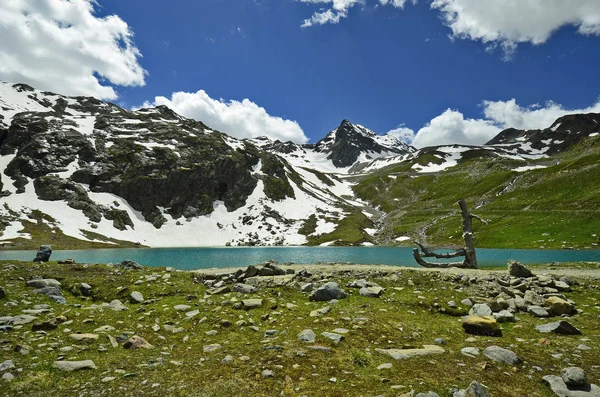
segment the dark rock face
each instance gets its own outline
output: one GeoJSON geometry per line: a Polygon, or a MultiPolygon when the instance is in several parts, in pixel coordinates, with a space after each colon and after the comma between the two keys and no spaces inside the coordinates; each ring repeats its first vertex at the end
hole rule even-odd
{"type": "Polygon", "coordinates": [[[47,245],[42,245],[38,250],[36,256],[33,261],[36,262],[48,262],[52,253],[52,251],[51,246],[47,245]]]}
{"type": "Polygon", "coordinates": [[[510,275],[514,277],[525,278],[532,277],[534,276],[532,272],[526,267],[520,263],[516,261],[512,260],[508,260],[508,270],[510,275]]]}
{"type": "Polygon", "coordinates": [[[356,162],[362,153],[373,152],[380,154],[385,151],[398,154],[402,154],[410,152],[410,147],[402,143],[398,142],[398,146],[382,146],[377,140],[377,135],[367,130],[352,124],[348,120],[343,120],[340,126],[326,137],[315,144],[314,149],[319,152],[326,152],[330,153],[328,157],[336,167],[346,167],[350,166],[356,162]]]}
{"type": "Polygon", "coordinates": [[[565,335],[582,335],[581,331],[568,322],[563,320],[564,321],[559,321],[540,325],[536,326],[536,330],[543,333],[553,333],[565,335]]]}
{"type": "Polygon", "coordinates": [[[512,128],[504,130],[485,145],[510,144],[521,145],[524,141],[531,143],[531,147],[541,150],[547,148],[546,154],[553,154],[557,152],[562,151],[578,143],[592,133],[598,132],[598,121],[600,121],[600,114],[596,113],[591,113],[587,114],[573,114],[564,116],[556,120],[551,127],[541,130],[519,130],[512,128]]]}

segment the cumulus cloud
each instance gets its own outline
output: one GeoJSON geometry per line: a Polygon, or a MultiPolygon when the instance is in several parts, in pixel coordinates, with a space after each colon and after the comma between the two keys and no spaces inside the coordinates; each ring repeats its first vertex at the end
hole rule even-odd
{"type": "Polygon", "coordinates": [[[401,141],[406,143],[411,145],[415,137],[415,134],[413,130],[409,128],[402,126],[400,126],[387,132],[387,135],[393,136],[401,141]]]}
{"type": "Polygon", "coordinates": [[[47,90],[69,95],[87,95],[110,100],[117,98],[117,93],[108,83],[121,86],[143,86],[146,73],[139,63],[140,53],[133,43],[133,34],[127,23],[115,15],[99,18],[94,15],[95,0],[5,0],[0,2],[0,79],[12,82],[23,82],[43,90],[47,90]]]}
{"type": "Polygon", "coordinates": [[[419,148],[430,146],[453,144],[480,145],[490,140],[501,131],[507,128],[527,129],[542,129],[550,127],[556,119],[567,114],[582,113],[600,113],[600,100],[588,107],[577,109],[570,109],[553,102],[548,102],[544,106],[534,105],[526,107],[518,105],[515,99],[505,101],[486,101],[482,103],[484,117],[479,119],[465,118],[463,114],[457,110],[448,109],[440,115],[434,118],[422,128],[415,133],[410,129],[402,127],[388,132],[411,144],[411,132],[412,134],[412,145],[419,148]]]}
{"type": "Polygon", "coordinates": [[[305,144],[308,140],[303,131],[297,122],[270,115],[264,109],[248,99],[226,101],[222,99],[217,100],[210,97],[203,89],[194,93],[182,92],[174,92],[170,99],[162,96],[156,97],[153,103],[145,103],[144,107],[163,105],[167,106],[183,116],[204,122],[209,126],[227,134],[239,138],[250,138],[262,136],[266,136],[274,140],[289,141],[305,144]]]}
{"type": "Polygon", "coordinates": [[[483,42],[492,46],[498,45],[502,46],[509,57],[519,43],[529,42],[535,44],[543,44],[559,28],[568,25],[576,26],[580,34],[589,35],[600,35],[600,2],[596,0],[531,0],[525,1],[503,0],[433,0],[431,8],[439,10],[445,23],[452,31],[452,37],[483,42]]]}
{"type": "MultiPolygon", "coordinates": [[[[315,25],[321,25],[329,23],[336,24],[343,18],[347,18],[349,10],[358,4],[365,4],[365,0],[297,0],[304,3],[327,5],[328,8],[323,8],[319,11],[314,13],[309,19],[305,19],[301,27],[309,27],[315,25]]],[[[391,5],[397,8],[403,8],[405,4],[408,0],[377,0],[377,2],[372,2],[384,5],[391,5]]],[[[411,0],[414,4],[416,0],[411,0]]]]}

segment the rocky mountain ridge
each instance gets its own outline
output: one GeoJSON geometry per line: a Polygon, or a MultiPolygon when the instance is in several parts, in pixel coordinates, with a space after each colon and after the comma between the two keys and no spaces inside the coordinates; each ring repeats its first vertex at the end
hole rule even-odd
{"type": "MultiPolygon", "coordinates": [[[[38,91],[24,84],[0,83],[0,190],[4,203],[0,209],[0,241],[18,246],[39,238],[59,240],[57,235],[90,242],[119,245],[126,241],[152,246],[260,245],[301,244],[377,244],[383,242],[378,236],[388,223],[390,210],[373,198],[356,192],[370,175],[381,174],[394,180],[399,175],[394,169],[401,167],[409,178],[427,177],[460,168],[471,160],[506,162],[506,172],[520,174],[560,163],[559,154],[598,136],[600,115],[571,115],[562,117],[546,130],[532,131],[505,130],[484,146],[448,145],[416,149],[390,136],[380,136],[362,126],[345,121],[315,144],[301,145],[262,138],[240,140],[214,130],[201,122],[185,118],[163,106],[132,111],[88,97],[70,97],[38,91]]],[[[510,182],[500,181],[500,188],[510,189],[510,182]]]]}

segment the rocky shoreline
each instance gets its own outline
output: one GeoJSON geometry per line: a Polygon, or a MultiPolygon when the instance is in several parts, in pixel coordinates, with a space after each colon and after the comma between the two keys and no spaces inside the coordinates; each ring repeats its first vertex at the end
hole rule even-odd
{"type": "Polygon", "coordinates": [[[231,389],[254,395],[394,395],[423,397],[446,396],[599,396],[598,380],[600,373],[598,362],[600,305],[600,270],[588,265],[585,269],[549,267],[530,269],[511,261],[507,269],[483,270],[446,269],[440,270],[342,264],[282,265],[272,262],[240,269],[216,269],[188,272],[167,268],[147,268],[130,261],[114,265],[53,264],[16,262],[0,264],[0,301],[3,311],[0,321],[1,376],[8,395],[52,395],[78,389],[73,395],[137,395],[140,389],[146,394],[193,395],[220,395],[231,389]],[[35,385],[41,375],[50,382],[44,390],[35,385]],[[157,367],[171,372],[169,378],[160,377],[157,367]]]}

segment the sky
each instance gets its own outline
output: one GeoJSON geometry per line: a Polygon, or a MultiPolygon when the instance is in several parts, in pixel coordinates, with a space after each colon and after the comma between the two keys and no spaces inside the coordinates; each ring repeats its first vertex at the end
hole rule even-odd
{"type": "Polygon", "coordinates": [[[600,0],[177,0],[1,0],[0,5],[0,81],[27,83],[39,89],[65,94],[93,96],[133,109],[143,106],[167,105],[186,117],[197,119],[216,129],[241,138],[261,136],[300,143],[315,143],[346,119],[382,134],[389,133],[417,147],[450,143],[483,144],[505,128],[537,129],[549,127],[556,118],[571,112],[600,112],[600,0]]]}

